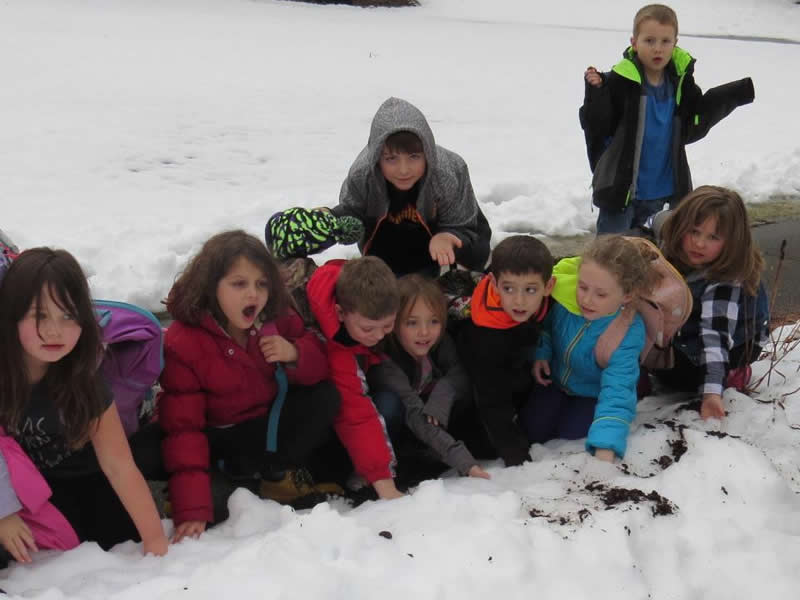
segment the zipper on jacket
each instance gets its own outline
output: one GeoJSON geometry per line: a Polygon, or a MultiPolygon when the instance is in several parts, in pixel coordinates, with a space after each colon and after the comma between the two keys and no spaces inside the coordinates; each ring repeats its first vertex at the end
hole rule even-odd
{"type": "Polygon", "coordinates": [[[568,346],[565,355],[564,363],[566,367],[561,380],[561,385],[563,389],[567,390],[567,381],[571,373],[571,367],[569,364],[571,358],[571,354],[582,337],[584,333],[591,323],[590,321],[586,321],[581,327],[578,332],[568,346]]]}

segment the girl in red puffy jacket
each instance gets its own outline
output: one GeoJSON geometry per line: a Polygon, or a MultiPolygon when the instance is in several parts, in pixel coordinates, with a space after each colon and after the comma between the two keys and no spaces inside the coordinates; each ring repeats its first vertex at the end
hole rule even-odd
{"type": "Polygon", "coordinates": [[[260,240],[242,231],[228,231],[210,238],[174,283],[166,302],[168,311],[175,320],[165,335],[165,367],[160,379],[164,392],[159,403],[159,421],[166,433],[162,448],[165,465],[170,474],[169,489],[176,543],[186,536],[199,536],[214,519],[209,469],[218,467],[232,479],[256,480],[262,476],[261,495],[281,500],[315,491],[290,468],[304,464],[314,449],[327,440],[340,400],[334,387],[327,381],[328,371],[324,345],[304,324],[292,307],[277,264],[260,240]]]}

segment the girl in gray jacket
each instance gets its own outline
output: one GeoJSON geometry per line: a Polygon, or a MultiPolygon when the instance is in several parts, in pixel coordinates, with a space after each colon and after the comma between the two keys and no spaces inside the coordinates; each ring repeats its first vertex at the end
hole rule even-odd
{"type": "Polygon", "coordinates": [[[431,448],[440,460],[464,475],[489,479],[489,474],[481,468],[464,443],[455,439],[448,431],[455,405],[467,407],[471,404],[471,385],[466,372],[459,362],[454,343],[445,333],[446,315],[446,300],[436,283],[419,275],[408,275],[398,281],[401,299],[393,333],[388,341],[387,350],[390,359],[370,369],[367,376],[375,405],[384,418],[391,437],[396,441],[404,432],[403,422],[418,439],[431,448]]]}

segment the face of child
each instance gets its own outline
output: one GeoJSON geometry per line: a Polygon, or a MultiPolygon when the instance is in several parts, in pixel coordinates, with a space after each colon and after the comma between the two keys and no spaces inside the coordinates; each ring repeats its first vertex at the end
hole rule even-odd
{"type": "Polygon", "coordinates": [[[423,153],[408,153],[394,150],[384,147],[379,162],[380,169],[385,179],[393,185],[397,189],[405,191],[410,190],[419,180],[424,175],[426,168],[426,160],[423,153]]]}
{"type": "Polygon", "coordinates": [[[344,312],[342,308],[337,304],[335,306],[338,318],[343,324],[350,337],[355,341],[367,347],[371,347],[375,345],[388,334],[393,330],[396,315],[393,313],[385,317],[378,319],[369,319],[357,312],[344,312]]]}
{"type": "Polygon", "coordinates": [[[269,282],[264,272],[247,258],[240,256],[235,261],[227,272],[218,282],[216,294],[217,301],[228,322],[225,330],[234,338],[238,337],[252,326],[260,313],[266,305],[269,297],[269,282]]]}
{"type": "Polygon", "coordinates": [[[701,223],[695,226],[683,236],[682,248],[687,264],[693,267],[702,267],[712,263],[720,256],[726,240],[717,233],[717,220],[716,216],[709,216],[701,223]]]}
{"type": "Polygon", "coordinates": [[[636,52],[647,74],[661,77],[661,73],[670,60],[677,41],[675,29],[672,25],[660,23],[653,19],[647,19],[640,24],[638,35],[631,38],[631,45],[636,52]]]}
{"type": "Polygon", "coordinates": [[[490,275],[492,283],[498,292],[503,310],[516,322],[524,322],[531,318],[540,308],[544,297],[551,293],[555,281],[552,277],[546,284],[540,274],[532,272],[521,274],[502,272],[496,279],[494,274],[490,275]]]}
{"type": "Polygon", "coordinates": [[[577,291],[577,299],[578,305],[584,317],[588,320],[594,320],[614,313],[624,304],[631,300],[632,294],[625,294],[614,275],[605,268],[590,260],[583,260],[580,267],[577,291]]]}
{"type": "Polygon", "coordinates": [[[35,300],[18,325],[18,333],[29,373],[36,381],[42,377],[49,364],[54,363],[68,355],[75,347],[81,335],[82,328],[74,316],[67,312],[53,299],[46,285],[41,294],[41,303],[37,308],[35,300]],[[37,315],[39,320],[37,325],[37,315]]]}
{"type": "Polygon", "coordinates": [[[402,348],[411,356],[418,359],[426,356],[441,335],[443,324],[439,318],[425,301],[421,298],[417,298],[407,315],[396,325],[395,335],[402,348]]]}

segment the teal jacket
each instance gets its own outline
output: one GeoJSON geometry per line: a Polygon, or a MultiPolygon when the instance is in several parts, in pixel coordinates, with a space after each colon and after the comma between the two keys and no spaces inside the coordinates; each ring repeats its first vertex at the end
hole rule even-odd
{"type": "Polygon", "coordinates": [[[596,448],[613,450],[618,457],[624,456],[630,426],[635,416],[637,400],[637,384],[639,376],[639,356],[645,344],[645,324],[638,314],[623,340],[612,355],[606,368],[601,370],[595,359],[594,348],[599,337],[618,313],[592,320],[585,319],[580,312],[576,299],[578,258],[560,260],[554,272],[557,279],[553,294],[554,301],[544,321],[535,357],[549,361],[553,383],[569,394],[597,398],[594,420],[589,430],[586,443],[587,450],[593,453],[596,448]]]}

